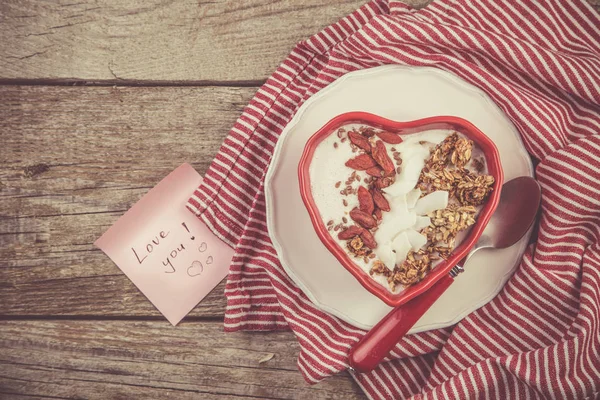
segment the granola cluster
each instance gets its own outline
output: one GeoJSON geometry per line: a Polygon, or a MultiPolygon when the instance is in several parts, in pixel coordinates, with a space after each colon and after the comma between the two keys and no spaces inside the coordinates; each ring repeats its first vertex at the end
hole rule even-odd
{"type": "Polygon", "coordinates": [[[458,183],[456,196],[461,205],[467,205],[478,206],[484,203],[489,194],[491,193],[494,182],[493,176],[489,175],[481,175],[475,176],[471,173],[465,175],[462,181],[458,183]]]}
{"type": "Polygon", "coordinates": [[[349,251],[353,254],[358,257],[362,257],[367,256],[371,253],[371,249],[365,246],[363,240],[359,237],[361,236],[355,236],[355,237],[348,241],[347,243],[347,247],[349,251]]]}
{"type": "Polygon", "coordinates": [[[415,252],[409,252],[405,261],[397,266],[391,271],[382,264],[372,267],[370,274],[381,274],[386,276],[391,289],[395,291],[396,285],[410,286],[422,280],[432,267],[432,263],[440,258],[445,259],[449,257],[455,246],[457,235],[476,223],[477,206],[483,204],[492,190],[494,182],[493,176],[480,174],[485,167],[483,160],[477,159],[470,162],[474,171],[465,168],[471,160],[473,144],[471,140],[459,137],[457,133],[453,133],[432,150],[418,181],[417,186],[422,192],[422,196],[438,190],[449,191],[449,204],[447,208],[430,213],[431,224],[419,232],[427,237],[427,244],[425,248],[415,252]]]}
{"type": "Polygon", "coordinates": [[[428,214],[431,219],[431,224],[420,232],[427,237],[430,244],[427,248],[431,252],[437,252],[442,258],[446,259],[455,245],[456,237],[460,231],[465,230],[475,223],[477,210],[474,206],[459,206],[455,204],[451,204],[445,209],[428,214]]]}
{"type": "Polygon", "coordinates": [[[388,282],[392,291],[395,290],[396,286],[400,284],[406,287],[410,286],[422,280],[429,271],[433,260],[431,254],[420,249],[418,252],[409,252],[405,261],[394,268],[393,274],[388,278],[388,282]]]}
{"type": "Polygon", "coordinates": [[[427,161],[420,176],[417,186],[423,192],[423,196],[437,190],[444,190],[449,192],[449,198],[458,200],[459,204],[465,206],[469,205],[476,206],[482,205],[492,190],[494,182],[493,176],[479,174],[484,168],[483,160],[477,159],[472,162],[475,172],[464,167],[471,161],[473,142],[465,138],[460,138],[456,132],[449,136],[432,150],[430,157],[427,161]]]}

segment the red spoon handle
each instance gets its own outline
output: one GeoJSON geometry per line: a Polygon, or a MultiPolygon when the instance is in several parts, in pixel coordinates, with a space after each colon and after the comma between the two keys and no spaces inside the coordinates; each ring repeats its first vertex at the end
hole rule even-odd
{"type": "Polygon", "coordinates": [[[424,293],[410,301],[394,309],[388,314],[363,337],[351,350],[349,354],[349,363],[352,368],[359,372],[367,372],[373,369],[387,356],[390,351],[431,306],[446,290],[453,283],[453,278],[448,275],[445,275],[429,289],[424,293]]]}

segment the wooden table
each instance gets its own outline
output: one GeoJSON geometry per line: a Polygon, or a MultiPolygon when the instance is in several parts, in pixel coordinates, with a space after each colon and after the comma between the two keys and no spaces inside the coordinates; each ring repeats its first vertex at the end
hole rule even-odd
{"type": "MultiPolygon", "coordinates": [[[[60,1],[3,0],[0,9],[0,398],[200,398],[204,399],[259,398],[315,398],[364,399],[359,387],[344,373],[308,387],[296,368],[298,346],[291,332],[223,334],[222,325],[225,302],[222,283],[176,328],[171,327],[150,303],[102,252],[91,244],[152,186],[183,162],[189,162],[203,174],[226,134],[256,90],[297,42],[359,7],[364,0],[203,1],[133,0],[60,1]],[[272,352],[274,359],[259,365],[259,359],[272,352]]],[[[427,0],[412,0],[412,5],[423,6],[427,0]]],[[[600,0],[591,0],[600,9],[600,0]]]]}

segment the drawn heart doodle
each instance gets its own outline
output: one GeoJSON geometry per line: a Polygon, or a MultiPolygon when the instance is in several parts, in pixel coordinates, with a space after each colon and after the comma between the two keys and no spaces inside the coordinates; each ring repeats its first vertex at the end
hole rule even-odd
{"type": "Polygon", "coordinates": [[[206,264],[209,265],[213,263],[213,258],[212,256],[208,256],[206,260],[206,264]]]}
{"type": "Polygon", "coordinates": [[[207,246],[206,242],[202,242],[198,248],[199,253],[200,252],[203,252],[207,250],[207,246]]]}
{"type": "Polygon", "coordinates": [[[194,261],[191,266],[187,268],[187,273],[190,277],[194,277],[200,275],[203,271],[203,267],[202,263],[198,261],[194,261]]]}

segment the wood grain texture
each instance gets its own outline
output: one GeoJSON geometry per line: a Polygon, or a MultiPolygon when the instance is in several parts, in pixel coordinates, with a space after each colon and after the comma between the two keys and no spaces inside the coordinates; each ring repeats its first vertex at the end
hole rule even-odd
{"type": "Polygon", "coordinates": [[[217,399],[249,398],[254,399],[364,399],[359,387],[345,374],[336,375],[314,386],[308,386],[298,371],[296,364],[299,347],[291,332],[232,333],[224,334],[220,323],[202,322],[183,323],[175,329],[165,322],[135,321],[0,321],[0,398],[38,397],[57,398],[128,399],[134,398],[217,399]],[[259,359],[270,353],[275,356],[267,362],[259,365],[259,359]]]}
{"type": "MultiPolygon", "coordinates": [[[[315,33],[364,4],[366,0],[283,0],[274,2],[261,0],[186,0],[182,1],[164,0],[115,0],[38,2],[34,0],[7,0],[0,3],[0,79],[65,79],[130,81],[254,81],[266,79],[297,42],[315,33]]],[[[417,7],[426,4],[427,0],[406,0],[417,7]]]]}
{"type": "MultiPolygon", "coordinates": [[[[0,5],[0,80],[79,80],[88,82],[107,81],[125,84],[153,81],[201,84],[206,82],[235,83],[256,83],[266,79],[296,43],[353,11],[367,1],[363,0],[282,0],[274,2],[261,0],[183,0],[153,0],[142,2],[135,0],[114,0],[38,2],[34,0],[4,0],[0,5]]],[[[417,9],[425,6],[431,0],[404,0],[417,9]]],[[[587,0],[596,10],[600,11],[600,0],[587,0]]]]}
{"type": "MultiPolygon", "coordinates": [[[[190,162],[200,174],[204,173],[224,137],[254,92],[255,88],[191,87],[170,88],[164,87],[137,88],[91,87],[0,86],[0,141],[2,148],[0,157],[0,315],[152,316],[159,318],[160,314],[104,254],[92,243],[156,183],[183,162],[190,162]]],[[[221,285],[192,312],[192,317],[222,317],[225,302],[221,285]]]]}

